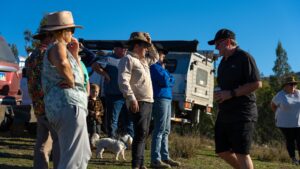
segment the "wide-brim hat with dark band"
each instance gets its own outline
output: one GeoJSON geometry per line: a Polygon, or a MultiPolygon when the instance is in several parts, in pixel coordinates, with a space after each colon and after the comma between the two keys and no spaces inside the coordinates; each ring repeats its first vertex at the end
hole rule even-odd
{"type": "Polygon", "coordinates": [[[71,28],[83,28],[83,27],[79,25],[75,25],[74,22],[72,14],[70,11],[58,11],[60,12],[55,12],[47,14],[46,17],[46,25],[45,25],[40,29],[43,31],[52,31],[64,29],[71,28]]]}
{"type": "Polygon", "coordinates": [[[31,37],[34,39],[40,40],[44,38],[47,32],[48,31],[41,31],[41,29],[39,28],[36,34],[35,34],[31,37]]]}
{"type": "Polygon", "coordinates": [[[128,43],[129,45],[135,43],[143,42],[149,46],[150,47],[151,45],[148,41],[146,37],[146,33],[144,32],[133,32],[133,34],[132,32],[128,41],[128,43]]]}
{"type": "Polygon", "coordinates": [[[209,41],[208,42],[209,45],[214,45],[216,41],[223,39],[228,39],[226,38],[235,39],[235,33],[230,30],[226,29],[222,29],[220,30],[216,33],[216,34],[214,39],[209,41]]]}
{"type": "Polygon", "coordinates": [[[285,78],[284,81],[283,86],[285,86],[287,84],[297,84],[300,82],[296,80],[295,76],[289,76],[285,78]]]}
{"type": "Polygon", "coordinates": [[[46,25],[46,21],[47,22],[45,17],[44,16],[40,22],[40,25],[37,31],[32,37],[34,39],[40,40],[44,38],[47,32],[47,31],[41,29],[46,25]]]}

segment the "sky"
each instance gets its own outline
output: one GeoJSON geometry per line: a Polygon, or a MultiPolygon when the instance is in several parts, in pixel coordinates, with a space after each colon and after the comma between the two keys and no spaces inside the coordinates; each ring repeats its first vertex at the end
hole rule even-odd
{"type": "Polygon", "coordinates": [[[149,1],[135,0],[86,0],[82,1],[78,0],[7,0],[1,2],[0,18],[1,22],[0,27],[0,35],[4,37],[8,43],[12,43],[16,44],[20,55],[24,56],[26,53],[24,49],[25,43],[23,32],[28,29],[35,34],[41,19],[46,13],[64,10],[68,10],[72,12],[76,24],[84,26],[84,29],[77,29],[74,36],[78,38],[83,38],[89,40],[127,40],[131,32],[138,31],[149,32],[153,40],[192,40],[197,39],[199,42],[198,50],[214,50],[214,46],[209,46],[206,42],[214,38],[215,34],[219,29],[226,28],[231,30],[236,33],[236,38],[240,47],[251,54],[255,59],[260,72],[265,76],[273,75],[272,69],[276,58],[275,50],[279,41],[281,42],[288,55],[288,62],[294,72],[300,72],[300,66],[299,54],[300,44],[300,0],[228,0],[224,1],[210,0],[153,0],[149,1]]]}

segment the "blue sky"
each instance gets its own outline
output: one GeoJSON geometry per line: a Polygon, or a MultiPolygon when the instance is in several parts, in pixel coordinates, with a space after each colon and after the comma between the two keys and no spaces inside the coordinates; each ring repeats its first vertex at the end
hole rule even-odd
{"type": "Polygon", "coordinates": [[[279,39],[282,43],[283,47],[287,52],[289,60],[288,61],[293,71],[300,72],[299,50],[300,46],[300,0],[229,0],[225,1],[209,0],[186,0],[182,1],[170,0],[155,0],[149,1],[125,0],[95,1],[87,0],[83,1],[75,0],[10,0],[8,1],[2,1],[0,13],[1,19],[0,34],[5,37],[6,41],[17,45],[20,55],[25,55],[24,47],[25,43],[23,34],[24,30],[28,29],[35,32],[43,15],[50,12],[64,10],[68,10],[72,11],[76,24],[83,25],[84,29],[80,30],[76,30],[75,36],[80,38],[109,40],[110,39],[127,39],[132,31],[141,31],[150,32],[154,40],[192,40],[196,39],[200,42],[198,48],[204,50],[213,50],[214,46],[208,46],[207,41],[212,39],[217,31],[222,28],[227,28],[233,30],[236,34],[237,40],[241,48],[251,53],[255,59],[260,70],[265,76],[273,74],[272,69],[276,57],[275,50],[279,39]]]}

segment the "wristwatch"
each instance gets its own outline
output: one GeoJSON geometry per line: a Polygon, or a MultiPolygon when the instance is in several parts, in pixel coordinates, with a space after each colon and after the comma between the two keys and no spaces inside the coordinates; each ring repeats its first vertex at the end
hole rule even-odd
{"type": "Polygon", "coordinates": [[[236,93],[235,90],[231,90],[230,93],[232,98],[236,97],[236,93]]]}

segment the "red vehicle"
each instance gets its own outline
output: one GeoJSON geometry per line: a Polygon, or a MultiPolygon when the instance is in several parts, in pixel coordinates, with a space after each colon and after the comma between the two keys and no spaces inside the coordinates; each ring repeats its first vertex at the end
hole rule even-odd
{"type": "Polygon", "coordinates": [[[0,104],[10,105],[14,105],[21,102],[21,98],[20,85],[21,74],[19,70],[19,67],[18,62],[7,43],[5,42],[4,38],[0,36],[0,104]]]}

